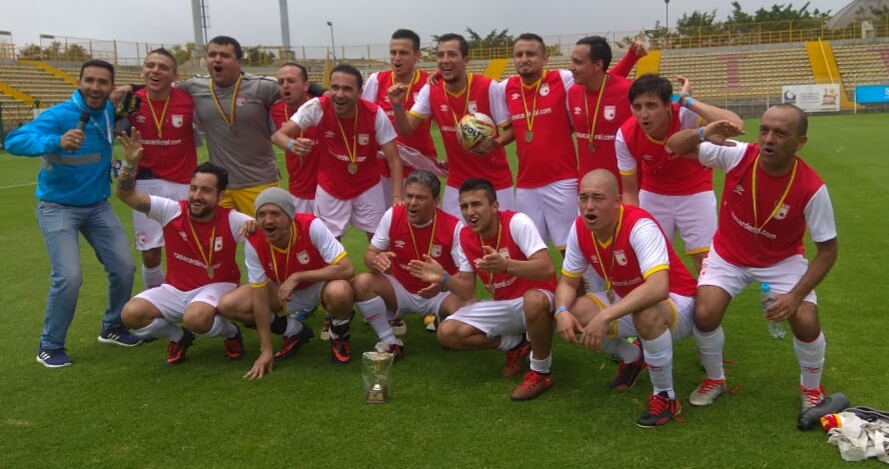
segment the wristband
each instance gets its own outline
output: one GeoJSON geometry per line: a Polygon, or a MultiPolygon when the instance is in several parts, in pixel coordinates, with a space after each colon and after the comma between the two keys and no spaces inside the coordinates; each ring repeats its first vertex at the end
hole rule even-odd
{"type": "Polygon", "coordinates": [[[444,288],[445,288],[448,281],[450,277],[448,273],[446,271],[441,282],[440,283],[443,289],[444,288]]]}
{"type": "Polygon", "coordinates": [[[121,164],[121,168],[120,169],[121,171],[130,173],[134,172],[137,168],[137,166],[131,165],[125,161],[124,160],[121,164]]]}
{"type": "Polygon", "coordinates": [[[684,106],[686,109],[690,109],[690,107],[695,101],[692,97],[688,97],[685,101],[684,106]]]}
{"type": "Polygon", "coordinates": [[[288,143],[286,148],[288,152],[291,152],[292,154],[292,147],[295,141],[296,140],[291,139],[288,143]]]}
{"type": "Polygon", "coordinates": [[[404,107],[402,103],[398,103],[400,104],[393,104],[392,107],[393,111],[399,111],[404,110],[404,107]]]}
{"type": "Polygon", "coordinates": [[[700,127],[697,132],[699,140],[702,142],[703,142],[707,141],[704,136],[704,127],[700,127]]]}
{"type": "Polygon", "coordinates": [[[554,317],[561,313],[561,312],[568,311],[568,308],[564,306],[560,306],[562,307],[557,308],[554,313],[554,317]]]}

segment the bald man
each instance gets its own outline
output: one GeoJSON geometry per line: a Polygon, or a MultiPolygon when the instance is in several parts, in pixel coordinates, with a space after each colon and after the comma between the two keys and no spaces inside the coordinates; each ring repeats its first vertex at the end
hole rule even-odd
{"type": "Polygon", "coordinates": [[[672,340],[688,337],[691,333],[695,291],[695,281],[653,218],[641,208],[622,205],[617,178],[607,169],[598,169],[587,173],[580,182],[578,202],[581,215],[576,219],[569,232],[561,279],[556,289],[555,302],[555,320],[559,335],[569,343],[586,346],[590,350],[602,349],[621,356],[623,360],[617,377],[611,385],[620,391],[632,387],[641,371],[647,367],[650,372],[654,392],[648,401],[648,408],[636,423],[641,427],[651,427],[666,424],[680,413],[680,404],[675,395],[672,380],[672,340]],[[605,291],[592,293],[580,298],[575,295],[584,273],[590,267],[605,285],[605,291]],[[625,337],[640,337],[642,347],[626,342],[625,337]]]}

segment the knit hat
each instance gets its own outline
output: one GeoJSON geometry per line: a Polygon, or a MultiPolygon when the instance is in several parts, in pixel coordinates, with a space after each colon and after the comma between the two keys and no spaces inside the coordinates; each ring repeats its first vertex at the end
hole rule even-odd
{"type": "Polygon", "coordinates": [[[263,190],[256,199],[254,205],[254,211],[259,213],[259,209],[264,205],[269,204],[273,204],[279,207],[288,215],[290,219],[294,219],[295,211],[292,198],[289,192],[277,187],[274,187],[263,190]]]}

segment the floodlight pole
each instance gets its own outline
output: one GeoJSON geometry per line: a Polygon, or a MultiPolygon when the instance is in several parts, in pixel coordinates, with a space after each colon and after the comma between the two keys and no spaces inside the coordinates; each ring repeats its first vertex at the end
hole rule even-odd
{"type": "Polygon", "coordinates": [[[670,0],[664,0],[666,13],[665,24],[666,32],[667,46],[668,50],[670,47],[670,33],[669,10],[669,4],[670,0]]]}
{"type": "Polygon", "coordinates": [[[330,20],[325,23],[329,26],[331,39],[332,53],[332,57],[334,62],[336,62],[337,61],[335,49],[335,44],[334,35],[333,24],[330,20]]]}

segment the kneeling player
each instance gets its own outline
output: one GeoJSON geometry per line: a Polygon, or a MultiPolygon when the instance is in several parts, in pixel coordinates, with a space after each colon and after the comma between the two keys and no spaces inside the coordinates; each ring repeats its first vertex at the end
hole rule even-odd
{"type": "MultiPolygon", "coordinates": [[[[253,219],[236,211],[217,206],[223,197],[228,181],[228,173],[222,168],[210,163],[204,163],[195,169],[190,183],[187,201],[176,201],[135,191],[135,175],[142,155],[141,134],[134,130],[132,139],[123,136],[118,139],[124,144],[126,162],[121,171],[116,193],[123,202],[158,222],[163,227],[167,272],[165,281],[161,286],[144,291],[128,302],[123,308],[122,317],[124,323],[139,338],[164,338],[169,339],[167,365],[176,365],[185,361],[187,349],[192,345],[194,338],[193,331],[209,338],[225,337],[224,355],[231,360],[239,360],[244,354],[243,340],[239,328],[216,313],[218,299],[236,287],[240,281],[240,273],[236,260],[236,244],[244,242],[245,225],[253,225],[253,219]],[[186,328],[175,326],[181,322],[186,328]]],[[[246,231],[252,231],[253,226],[248,226],[246,231]]]]}
{"type": "MultiPolygon", "coordinates": [[[[455,350],[498,349],[506,352],[506,366],[501,374],[507,378],[519,374],[524,370],[524,356],[531,353],[531,370],[526,374],[523,382],[512,394],[512,400],[529,400],[537,397],[553,385],[550,375],[553,328],[551,316],[555,283],[554,268],[545,244],[533,222],[524,214],[508,211],[500,212],[493,185],[484,179],[469,179],[459,189],[459,206],[467,226],[462,228],[459,235],[461,272],[475,271],[493,297],[493,301],[483,301],[466,305],[442,322],[438,332],[438,339],[445,348],[455,350]],[[531,344],[525,340],[526,330],[531,344]]],[[[446,276],[440,266],[428,262],[422,277],[425,282],[442,282],[445,288],[462,296],[475,292],[475,279],[462,276],[446,276]]]]}
{"type": "Polygon", "coordinates": [[[618,353],[626,361],[632,360],[630,365],[623,365],[614,384],[615,388],[629,388],[644,365],[649,368],[654,391],[648,402],[649,407],[636,423],[643,428],[666,424],[680,412],[680,405],[673,388],[672,377],[672,327],[680,337],[687,337],[691,331],[690,317],[694,309],[695,282],[652,217],[642,209],[622,205],[616,178],[608,170],[593,170],[582,179],[579,191],[580,215],[570,230],[561,280],[557,288],[555,317],[559,334],[570,343],[579,343],[575,334],[581,334],[580,342],[589,349],[603,348],[612,353],[618,353]],[[590,265],[604,282],[606,290],[603,294],[574,301],[583,274],[590,265]],[[640,362],[635,347],[617,337],[640,336],[644,355],[644,363],[640,362]]]}
{"type": "Polygon", "coordinates": [[[313,335],[312,329],[293,318],[301,311],[312,310],[321,303],[332,319],[331,333],[332,355],[333,363],[346,363],[350,361],[349,338],[349,325],[352,318],[352,291],[348,280],[355,274],[343,247],[320,219],[308,214],[295,214],[292,199],[288,192],[279,188],[269,188],[260,193],[255,202],[255,210],[261,231],[250,236],[245,246],[245,262],[247,266],[249,283],[229,294],[220,301],[220,312],[230,318],[249,324],[255,324],[260,338],[261,354],[245,378],[261,378],[267,372],[272,372],[273,358],[270,332],[275,332],[284,336],[282,349],[274,355],[274,359],[285,359],[296,353],[313,335]],[[272,319],[273,312],[279,316],[272,319]]]}
{"type": "Polygon", "coordinates": [[[363,258],[369,272],[358,275],[353,281],[356,306],[391,352],[399,359],[403,356],[403,343],[396,337],[388,320],[407,314],[433,315],[438,318],[447,317],[475,295],[472,291],[464,298],[445,292],[439,283],[425,283],[411,275],[411,262],[425,263],[430,258],[441,264],[449,276],[462,276],[466,282],[475,282],[471,271],[457,273],[459,224],[457,219],[438,208],[441,188],[438,177],[426,171],[415,171],[406,180],[404,206],[395,206],[387,210],[363,258]]]}

